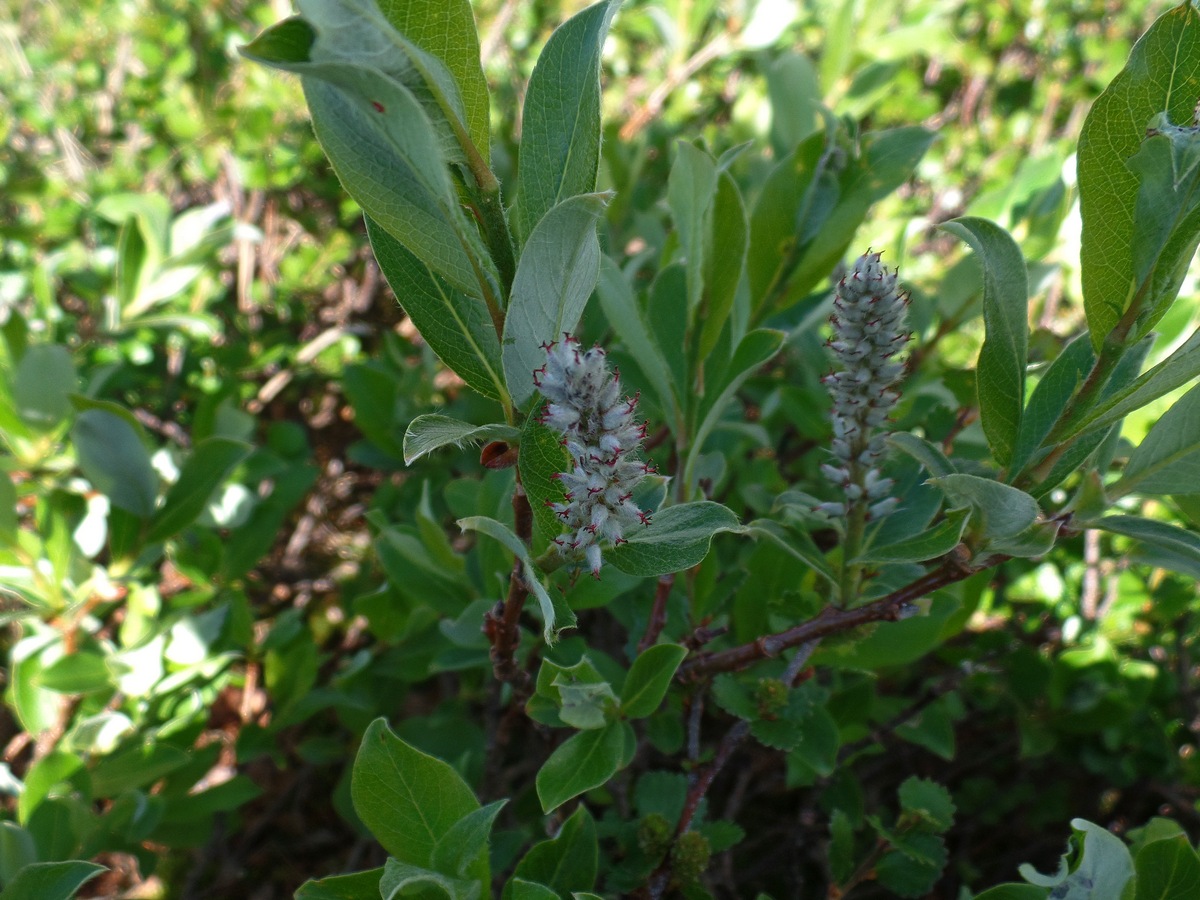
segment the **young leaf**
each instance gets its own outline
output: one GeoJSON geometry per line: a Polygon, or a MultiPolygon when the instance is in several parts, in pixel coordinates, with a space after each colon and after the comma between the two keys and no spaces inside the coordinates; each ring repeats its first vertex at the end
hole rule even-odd
{"type": "Polygon", "coordinates": [[[556,749],[538,772],[535,780],[536,790],[544,812],[548,813],[573,797],[606,783],[621,766],[625,742],[624,730],[620,722],[612,722],[602,729],[582,731],[574,735],[556,749]]]}
{"type": "Polygon", "coordinates": [[[599,165],[601,132],[600,63],[602,46],[621,0],[603,0],[578,13],[554,31],[544,47],[531,76],[524,102],[514,225],[519,239],[523,242],[552,207],[573,196],[594,192],[599,165]]]}
{"type": "Polygon", "coordinates": [[[634,662],[627,676],[621,691],[621,713],[630,718],[643,718],[654,713],[662,701],[677,668],[687,654],[687,648],[674,644],[658,644],[643,651],[634,662]]]}
{"type": "Polygon", "coordinates": [[[296,48],[283,58],[267,56],[257,41],[243,49],[244,54],[265,64],[298,73],[301,77],[317,137],[348,192],[379,225],[453,286],[472,296],[496,295],[497,274],[476,227],[462,211],[449,176],[450,162],[470,162],[464,149],[461,99],[452,75],[441,61],[417,47],[396,31],[375,5],[351,0],[301,0],[300,9],[315,35],[304,59],[295,59],[296,48]]]}
{"type": "Polygon", "coordinates": [[[214,492],[232,468],[246,458],[252,448],[243,442],[213,436],[196,443],[192,453],[184,463],[177,480],[169,489],[162,504],[155,512],[148,525],[146,538],[147,542],[157,542],[177,534],[193,522],[204,510],[214,492]]]}
{"type": "Polygon", "coordinates": [[[705,359],[713,352],[732,310],[744,269],[748,247],[749,221],[743,197],[737,183],[727,171],[721,171],[709,218],[711,224],[705,233],[704,290],[700,312],[700,335],[696,358],[705,359]]]}
{"type": "Polygon", "coordinates": [[[500,522],[487,517],[475,516],[458,520],[457,524],[463,531],[472,530],[478,531],[499,541],[521,560],[526,583],[537,599],[544,623],[543,637],[547,644],[555,644],[561,631],[575,626],[575,616],[561,600],[557,603],[542,584],[529,556],[527,548],[513,532],[500,522]]]}
{"type": "Polygon", "coordinates": [[[1032,525],[1037,518],[1039,510],[1036,501],[1029,495],[1017,489],[986,478],[965,474],[953,474],[943,477],[930,479],[929,483],[943,491],[952,505],[957,508],[970,507],[981,524],[981,532],[988,539],[1012,537],[1032,525]]]}
{"type": "Polygon", "coordinates": [[[508,405],[502,372],[499,337],[484,305],[452,286],[368,215],[366,221],[368,238],[381,269],[394,293],[417,329],[438,357],[476,391],[508,405]]]}
{"type": "Polygon", "coordinates": [[[987,220],[965,216],[940,226],[970,244],[979,258],[984,272],[984,311],[985,339],[977,364],[977,388],[983,429],[996,460],[1004,467],[1010,464],[1018,439],[1024,403],[1028,334],[1028,284],[1024,259],[1020,248],[1006,230],[987,220]]]}
{"type": "Polygon", "coordinates": [[[392,900],[404,896],[431,896],[431,892],[439,893],[448,900],[478,900],[482,889],[477,881],[453,878],[420,866],[390,858],[386,861],[378,889],[381,900],[392,900]]]}
{"type": "Polygon", "coordinates": [[[433,850],[431,861],[432,868],[446,875],[457,878],[464,878],[484,884],[490,883],[490,870],[488,850],[488,841],[496,817],[508,800],[498,800],[469,813],[453,825],[438,841],[433,850]]]}
{"type": "Polygon", "coordinates": [[[416,417],[409,425],[404,436],[403,447],[405,465],[410,465],[418,459],[442,447],[452,444],[460,449],[469,444],[476,444],[486,441],[504,441],[516,443],[521,435],[516,428],[501,424],[478,426],[449,417],[436,414],[427,414],[416,417]]]}
{"type": "Polygon", "coordinates": [[[1136,43],[1124,68],[1093,104],[1080,135],[1077,166],[1082,220],[1081,273],[1085,310],[1093,345],[1097,350],[1129,306],[1139,287],[1134,271],[1135,211],[1138,200],[1138,175],[1127,165],[1140,146],[1153,119],[1163,111],[1175,122],[1190,121],[1196,97],[1176,86],[1200,79],[1200,13],[1190,4],[1181,4],[1160,17],[1136,43]]]}
{"type": "MultiPolygon", "coordinates": [[[[547,886],[560,896],[569,892],[588,891],[594,886],[598,868],[598,849],[595,823],[585,806],[580,804],[575,811],[563,824],[557,835],[532,847],[516,866],[513,877],[547,886]]],[[[514,900],[507,885],[503,894],[503,900],[514,900]]]]}
{"type": "Polygon", "coordinates": [[[470,788],[451,766],[408,745],[392,732],[382,717],[372,722],[365,733],[353,766],[351,792],[355,811],[385,849],[400,861],[423,868],[430,867],[437,844],[466,816],[480,807],[470,788]]]}
{"type": "Polygon", "coordinates": [[[142,518],[148,517],[153,513],[157,492],[157,477],[151,465],[149,455],[134,429],[122,418],[101,410],[88,410],[78,415],[71,431],[80,467],[93,486],[108,497],[113,505],[142,518]]]}
{"type": "Polygon", "coordinates": [[[675,572],[695,566],[707,555],[711,539],[715,534],[728,531],[744,533],[745,527],[738,524],[736,515],[725,506],[711,501],[699,501],[666,508],[654,513],[650,525],[629,532],[628,540],[606,556],[616,568],[628,574],[646,577],[675,572]]]}
{"type": "Polygon", "coordinates": [[[472,142],[486,163],[490,147],[489,100],[487,85],[481,66],[479,41],[469,0],[382,0],[379,4],[380,10],[396,29],[416,46],[440,60],[452,75],[462,101],[463,117],[472,142]]]}
{"type": "Polygon", "coordinates": [[[1200,387],[1195,387],[1173,405],[1154,425],[1129,459],[1121,479],[1106,492],[1113,500],[1133,491],[1148,494],[1183,494],[1200,492],[1200,387]]]}
{"type": "Polygon", "coordinates": [[[33,863],[22,868],[0,893],[1,900],[69,900],[87,882],[102,872],[107,871],[106,867],[85,861],[71,860],[67,861],[33,863]]]}
{"type": "Polygon", "coordinates": [[[564,333],[573,331],[598,280],[600,253],[595,224],[609,198],[607,194],[586,194],[570,197],[549,210],[528,236],[518,264],[505,323],[502,356],[504,372],[509,393],[517,405],[522,405],[534,394],[534,371],[546,363],[546,343],[563,339],[564,333]]]}

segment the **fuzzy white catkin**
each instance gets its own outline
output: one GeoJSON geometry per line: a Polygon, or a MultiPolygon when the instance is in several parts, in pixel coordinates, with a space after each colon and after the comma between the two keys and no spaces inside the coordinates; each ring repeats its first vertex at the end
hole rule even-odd
{"type": "Polygon", "coordinates": [[[635,456],[648,427],[634,418],[638,397],[621,397],[619,373],[610,374],[604,349],[596,347],[583,351],[577,340],[566,334],[563,340],[547,345],[547,362],[534,373],[534,384],[547,400],[540,422],[559,434],[574,463],[572,470],[554,475],[564,488],[563,502],[546,501],[568,530],[554,541],[564,553],[582,556],[597,579],[602,565],[602,545],[616,546],[626,541],[625,534],[630,527],[648,525],[651,516],[631,501],[635,487],[654,467],[635,456]]]}
{"type": "Polygon", "coordinates": [[[839,368],[822,378],[832,398],[833,462],[820,466],[826,477],[845,490],[845,502],[821,503],[818,509],[834,517],[845,516],[854,505],[867,503],[867,518],[876,519],[891,513],[900,502],[889,494],[894,485],[892,479],[883,477],[878,468],[885,455],[883,427],[900,396],[895,387],[905,368],[895,358],[911,338],[906,327],[907,297],[897,292],[897,274],[882,265],[880,253],[867,253],[859,257],[837,284],[834,315],[830,319],[834,331],[828,343],[839,368]]]}

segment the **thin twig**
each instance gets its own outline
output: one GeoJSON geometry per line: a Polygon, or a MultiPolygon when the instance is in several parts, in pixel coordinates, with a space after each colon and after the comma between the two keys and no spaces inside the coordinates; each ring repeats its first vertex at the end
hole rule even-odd
{"type": "Polygon", "coordinates": [[[961,565],[951,558],[932,571],[882,598],[852,609],[827,607],[812,619],[779,633],[763,636],[749,643],[727,650],[701,654],[683,663],[676,676],[680,681],[693,681],[720,672],[739,671],[760,660],[775,657],[785,650],[816,639],[843,632],[874,622],[895,621],[901,618],[906,606],[933,592],[1000,563],[1010,557],[996,555],[975,566],[961,565]]]}
{"type": "Polygon", "coordinates": [[[655,597],[646,631],[638,646],[639,654],[655,644],[667,624],[667,602],[675,580],[675,573],[670,573],[659,576],[656,589],[655,597]]]}

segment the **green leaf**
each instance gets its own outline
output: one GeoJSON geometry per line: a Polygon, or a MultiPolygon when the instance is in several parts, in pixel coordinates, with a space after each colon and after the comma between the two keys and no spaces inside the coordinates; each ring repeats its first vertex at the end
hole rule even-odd
{"type": "Polygon", "coordinates": [[[629,280],[607,254],[601,257],[597,296],[608,322],[626,346],[656,395],[669,420],[676,421],[680,405],[675,389],[675,382],[655,334],[648,326],[629,280]]]}
{"type": "Polygon", "coordinates": [[[413,324],[439,358],[471,387],[484,396],[508,402],[502,374],[499,338],[495,327],[483,303],[453,286],[368,215],[366,221],[368,238],[385,277],[413,324]]]}
{"type": "Polygon", "coordinates": [[[699,501],[665,508],[655,513],[647,527],[629,532],[628,540],[608,554],[607,558],[616,568],[628,574],[645,577],[680,571],[698,564],[707,555],[712,536],[721,532],[745,533],[745,527],[739,525],[735,514],[725,506],[711,501],[699,501]]]}
{"type": "Polygon", "coordinates": [[[916,125],[864,134],[859,141],[860,154],[839,173],[834,191],[835,202],[824,216],[806,216],[812,207],[797,210],[793,228],[804,227],[808,244],[790,282],[789,297],[802,297],[823,283],[846,254],[868,212],[874,203],[890,194],[912,177],[915,168],[935,138],[935,133],[916,125]]]}
{"type": "Polygon", "coordinates": [[[415,45],[440,60],[452,74],[462,101],[464,118],[471,140],[485,162],[488,158],[490,146],[489,100],[487,85],[481,66],[479,41],[469,0],[377,0],[380,11],[397,30],[415,45]]]}
{"type": "Polygon", "coordinates": [[[154,511],[157,489],[157,477],[151,465],[149,455],[134,429],[122,418],[101,410],[88,410],[78,416],[70,432],[82,471],[96,489],[107,496],[113,505],[142,518],[149,517],[154,511]]]}
{"type": "Polygon", "coordinates": [[[511,895],[512,900],[560,900],[560,895],[546,886],[514,877],[510,883],[512,887],[511,895]]]}
{"type": "Polygon", "coordinates": [[[1059,871],[1054,876],[1042,876],[1029,864],[1020,865],[1019,872],[1031,884],[1053,889],[1054,900],[1123,900],[1124,887],[1134,876],[1133,862],[1124,843],[1102,827],[1077,817],[1070,822],[1074,832],[1070,843],[1076,853],[1069,851],[1061,860],[1059,871]]]}
{"type": "Polygon", "coordinates": [[[409,466],[418,459],[440,448],[451,444],[460,449],[470,444],[478,444],[485,441],[504,441],[517,444],[521,433],[514,427],[502,424],[492,424],[480,426],[438,414],[426,414],[413,419],[406,431],[403,444],[404,462],[409,466]]]}
{"type": "Polygon", "coordinates": [[[956,809],[950,794],[944,786],[933,781],[912,776],[899,785],[898,796],[903,812],[919,817],[928,829],[939,833],[949,830],[953,822],[956,809]]]}
{"type": "Polygon", "coordinates": [[[10,821],[1,821],[0,826],[0,884],[9,884],[21,869],[37,861],[37,847],[31,834],[25,829],[10,821]]]}
{"type": "MultiPolygon", "coordinates": [[[[1200,239],[1200,143],[1195,127],[1173,125],[1166,113],[1160,113],[1151,124],[1141,148],[1126,164],[1140,179],[1135,209],[1132,246],[1134,283],[1138,286],[1139,315],[1129,340],[1136,340],[1147,333],[1163,316],[1174,301],[1200,239]]],[[[1192,45],[1200,52],[1200,41],[1193,38],[1192,45]]]]}
{"type": "Polygon", "coordinates": [[[535,782],[536,790],[544,812],[549,812],[573,797],[606,783],[621,766],[625,740],[623,729],[620,722],[611,722],[603,729],[582,731],[574,735],[556,749],[538,772],[535,782]]]}
{"type": "MultiPolygon", "coordinates": [[[[747,528],[747,533],[756,538],[765,538],[799,560],[803,562],[833,585],[837,585],[837,578],[824,555],[806,532],[766,519],[753,520],[747,528]]],[[[786,494],[779,499],[782,503],[786,494]]]]}
{"type": "Polygon", "coordinates": [[[1145,406],[1154,400],[1184,385],[1200,374],[1200,328],[1165,360],[1128,383],[1108,392],[1104,400],[1063,432],[1063,440],[1113,424],[1132,412],[1145,406]]]}
{"type": "Polygon", "coordinates": [[[0,900],[69,900],[87,882],[102,872],[106,871],[106,867],[88,862],[72,860],[59,862],[41,862],[25,866],[0,893],[0,900]]]}
{"type": "Polygon", "coordinates": [[[1085,523],[1087,527],[1100,529],[1132,538],[1152,547],[1161,548],[1180,555],[1196,564],[1200,565],[1200,535],[1167,523],[1133,516],[1114,515],[1104,517],[1085,523]]]}
{"type": "Polygon", "coordinates": [[[939,477],[956,473],[957,469],[953,464],[937,446],[928,441],[906,432],[897,432],[887,436],[886,442],[907,454],[923,466],[932,476],[939,477]]]}
{"type": "Polygon", "coordinates": [[[744,382],[775,356],[781,348],[786,336],[784,332],[772,329],[757,329],[745,335],[738,345],[727,368],[727,378],[722,390],[708,408],[691,441],[684,472],[684,478],[690,495],[694,492],[697,477],[696,466],[709,436],[717,426],[727,406],[744,382]]]}
{"type": "Polygon", "coordinates": [[[485,885],[490,883],[490,864],[488,850],[488,842],[495,819],[508,800],[498,800],[469,813],[457,822],[438,840],[431,857],[432,868],[441,873],[458,878],[467,878],[485,885]]]}
{"type": "Polygon", "coordinates": [[[161,541],[178,533],[192,523],[205,509],[213,493],[222,483],[231,469],[247,457],[252,448],[243,442],[215,436],[200,441],[184,463],[176,482],[169,488],[162,504],[154,513],[148,525],[146,537],[147,542],[161,541]]]}
{"type": "Polygon", "coordinates": [[[436,847],[461,819],[480,808],[474,794],[456,771],[444,762],[417,750],[394,735],[383,718],[378,718],[367,728],[353,766],[351,792],[355,811],[366,826],[387,851],[401,861],[419,867],[430,867],[436,847]]]}
{"type": "Polygon", "coordinates": [[[559,436],[540,422],[540,415],[530,414],[525,418],[518,455],[518,465],[522,484],[527,494],[534,517],[544,535],[548,538],[553,538],[562,532],[564,524],[548,504],[563,501],[564,492],[560,482],[553,476],[574,469],[570,455],[562,445],[559,436]]]}
{"type": "Polygon", "coordinates": [[[550,209],[527,237],[514,278],[509,306],[505,319],[502,354],[503,368],[509,393],[517,405],[523,405],[535,393],[534,372],[545,364],[547,343],[562,340],[565,334],[574,330],[596,285],[599,273],[600,251],[595,224],[608,201],[608,194],[585,194],[570,197],[550,209]]]}
{"type": "Polygon", "coordinates": [[[1038,461],[1033,457],[1067,406],[1069,401],[1092,367],[1095,359],[1088,336],[1082,335],[1070,343],[1050,364],[1031,394],[1023,414],[1021,427],[1008,471],[1010,482],[1029,464],[1038,461]]]}
{"type": "Polygon", "coordinates": [[[458,520],[457,524],[463,531],[472,530],[488,535],[504,545],[521,561],[526,584],[537,598],[544,622],[543,637],[548,645],[556,642],[561,631],[575,626],[575,616],[560,598],[557,604],[540,580],[524,544],[513,532],[500,522],[487,517],[475,516],[458,520]]]}
{"type": "Polygon", "coordinates": [[[689,652],[684,646],[673,644],[659,644],[648,648],[636,658],[624,682],[621,693],[621,713],[630,718],[643,718],[652,714],[657,710],[679,665],[689,652]]]}
{"type": "Polygon", "coordinates": [[[519,239],[523,242],[552,207],[573,196],[594,192],[599,165],[601,132],[600,67],[602,45],[621,0],[605,0],[581,11],[555,30],[543,49],[530,78],[524,102],[514,225],[519,239]]]}
{"type": "Polygon", "coordinates": [[[1048,889],[1034,885],[1014,883],[1009,883],[991,888],[976,896],[975,900],[1047,900],[1049,893],[1048,889]]]}
{"type": "Polygon", "coordinates": [[[378,887],[379,895],[383,900],[394,900],[398,897],[416,895],[427,898],[439,894],[449,900],[477,900],[481,895],[481,884],[476,881],[448,877],[438,872],[390,858],[386,862],[378,887]]]}
{"type": "Polygon", "coordinates": [[[0,470],[0,542],[10,542],[15,540],[19,521],[16,507],[18,499],[16,489],[8,473],[0,470]]]}
{"type": "Polygon", "coordinates": [[[311,25],[299,16],[292,16],[267,29],[240,50],[247,58],[296,63],[306,62],[309,58],[316,35],[311,25]]]}
{"type": "Polygon", "coordinates": [[[1195,387],[1173,405],[1154,425],[1129,459],[1121,479],[1106,492],[1113,500],[1131,492],[1147,494],[1183,494],[1200,492],[1200,387],[1195,387]]]}
{"type": "Polygon", "coordinates": [[[943,491],[951,505],[957,508],[969,507],[980,524],[980,531],[985,538],[992,539],[1011,537],[1023,531],[1036,521],[1039,511],[1037,503],[1029,494],[1007,485],[989,479],[967,474],[953,474],[930,479],[928,483],[943,491]]]}
{"type": "Polygon", "coordinates": [[[67,416],[71,409],[69,397],[77,388],[78,377],[70,354],[66,347],[52,344],[30,346],[17,365],[12,377],[12,393],[17,412],[24,422],[43,431],[54,428],[67,416]]]}
{"type": "Polygon", "coordinates": [[[947,860],[946,850],[941,838],[931,834],[917,833],[905,836],[905,845],[885,854],[875,868],[875,874],[880,884],[896,896],[904,898],[915,898],[926,897],[939,878],[947,860]]]}
{"type": "Polygon", "coordinates": [[[380,881],[385,869],[379,868],[351,874],[334,876],[318,880],[308,880],[295,893],[295,900],[377,900],[380,896],[380,881]]]}
{"type": "Polygon", "coordinates": [[[1134,900],[1189,900],[1200,895],[1200,860],[1185,834],[1177,834],[1168,838],[1152,841],[1142,847],[1135,858],[1136,892],[1134,900]]]}
{"type": "MultiPolygon", "coordinates": [[[[515,867],[513,877],[547,886],[559,895],[589,890],[593,887],[598,869],[598,846],[595,824],[585,805],[581,804],[564,823],[555,837],[541,842],[532,847],[515,867]]],[[[509,900],[514,896],[507,884],[503,894],[503,900],[509,900]]]]}
{"type": "Polygon", "coordinates": [[[1200,80],[1200,14],[1189,4],[1183,4],[1162,15],[1136,43],[1123,70],[1093,104],[1079,139],[1077,168],[1083,229],[1080,258],[1084,305],[1093,345],[1097,350],[1133,300],[1138,288],[1134,267],[1135,215],[1139,194],[1137,173],[1127,165],[1145,138],[1147,128],[1159,113],[1166,112],[1172,121],[1190,121],[1196,97],[1178,86],[1200,80]]]}
{"type": "Polygon", "coordinates": [[[145,742],[104,757],[97,761],[90,773],[93,794],[98,797],[111,797],[149,785],[171,772],[186,765],[192,758],[189,754],[175,746],[163,743],[145,742]]]}
{"type": "Polygon", "coordinates": [[[617,698],[611,686],[596,669],[585,654],[577,664],[570,667],[561,667],[548,660],[544,660],[538,673],[537,693],[549,698],[557,705],[561,721],[565,724],[582,730],[604,728],[617,704],[617,698]]]}
{"type": "Polygon", "coordinates": [[[903,562],[919,562],[937,558],[953,550],[960,542],[969,517],[969,509],[950,510],[941,522],[918,535],[884,546],[872,546],[863,554],[856,558],[853,562],[872,563],[903,562]]]}
{"type": "Polygon", "coordinates": [[[727,171],[721,171],[710,214],[711,226],[706,231],[704,282],[704,292],[700,316],[700,331],[698,358],[704,360],[713,352],[732,311],[746,261],[749,237],[749,222],[744,200],[735,180],[727,171]]]}
{"type": "Polygon", "coordinates": [[[689,313],[693,313],[699,306],[705,289],[705,248],[707,233],[711,226],[712,205],[718,182],[718,170],[715,162],[707,152],[687,141],[679,140],[675,142],[676,157],[668,179],[666,196],[679,237],[685,267],[689,313]]]}
{"type": "Polygon", "coordinates": [[[831,871],[836,884],[844,884],[852,875],[855,866],[854,847],[854,827],[850,818],[842,808],[835,808],[830,817],[830,842],[828,852],[831,871]]]}
{"type": "Polygon", "coordinates": [[[1020,248],[1008,232],[991,221],[972,217],[964,217],[942,224],[942,228],[966,241],[973,248],[981,263],[984,275],[983,305],[984,309],[985,340],[980,352],[977,368],[977,388],[983,429],[995,457],[1002,466],[1008,466],[1012,460],[1021,425],[1028,349],[1028,283],[1024,259],[1020,248]]]}
{"type": "Polygon", "coordinates": [[[440,60],[411,43],[392,26],[375,5],[351,0],[301,0],[298,7],[316,34],[306,60],[266,57],[255,43],[242,52],[262,63],[300,74],[317,136],[345,187],[366,213],[432,270],[469,296],[496,295],[497,275],[477,229],[461,209],[447,169],[450,162],[466,163],[462,100],[453,77],[440,60]]]}

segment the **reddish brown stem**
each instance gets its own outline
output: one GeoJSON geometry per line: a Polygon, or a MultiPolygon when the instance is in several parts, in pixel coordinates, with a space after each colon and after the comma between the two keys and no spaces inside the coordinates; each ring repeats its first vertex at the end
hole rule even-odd
{"type": "Polygon", "coordinates": [[[655,644],[667,624],[667,602],[675,580],[675,573],[669,573],[659,576],[656,589],[655,597],[646,631],[638,645],[639,654],[655,644]]]}
{"type": "MultiPolygon", "coordinates": [[[[491,645],[490,656],[496,678],[502,682],[514,681],[522,672],[516,661],[515,654],[520,642],[519,620],[530,590],[526,580],[522,561],[518,558],[514,560],[507,597],[496,605],[485,617],[483,630],[491,645]]],[[[515,532],[527,544],[532,536],[532,511],[525,491],[518,477],[514,490],[513,501],[515,532]]]]}
{"type": "Polygon", "coordinates": [[[763,636],[751,642],[727,650],[700,654],[682,664],[676,676],[680,681],[694,681],[717,673],[741,670],[760,660],[775,657],[785,650],[803,643],[850,630],[873,622],[898,621],[907,605],[941,588],[957,582],[1007,559],[1003,556],[995,556],[976,566],[963,566],[950,559],[936,569],[884,597],[861,606],[849,609],[827,607],[812,619],[781,632],[763,636]]]}

